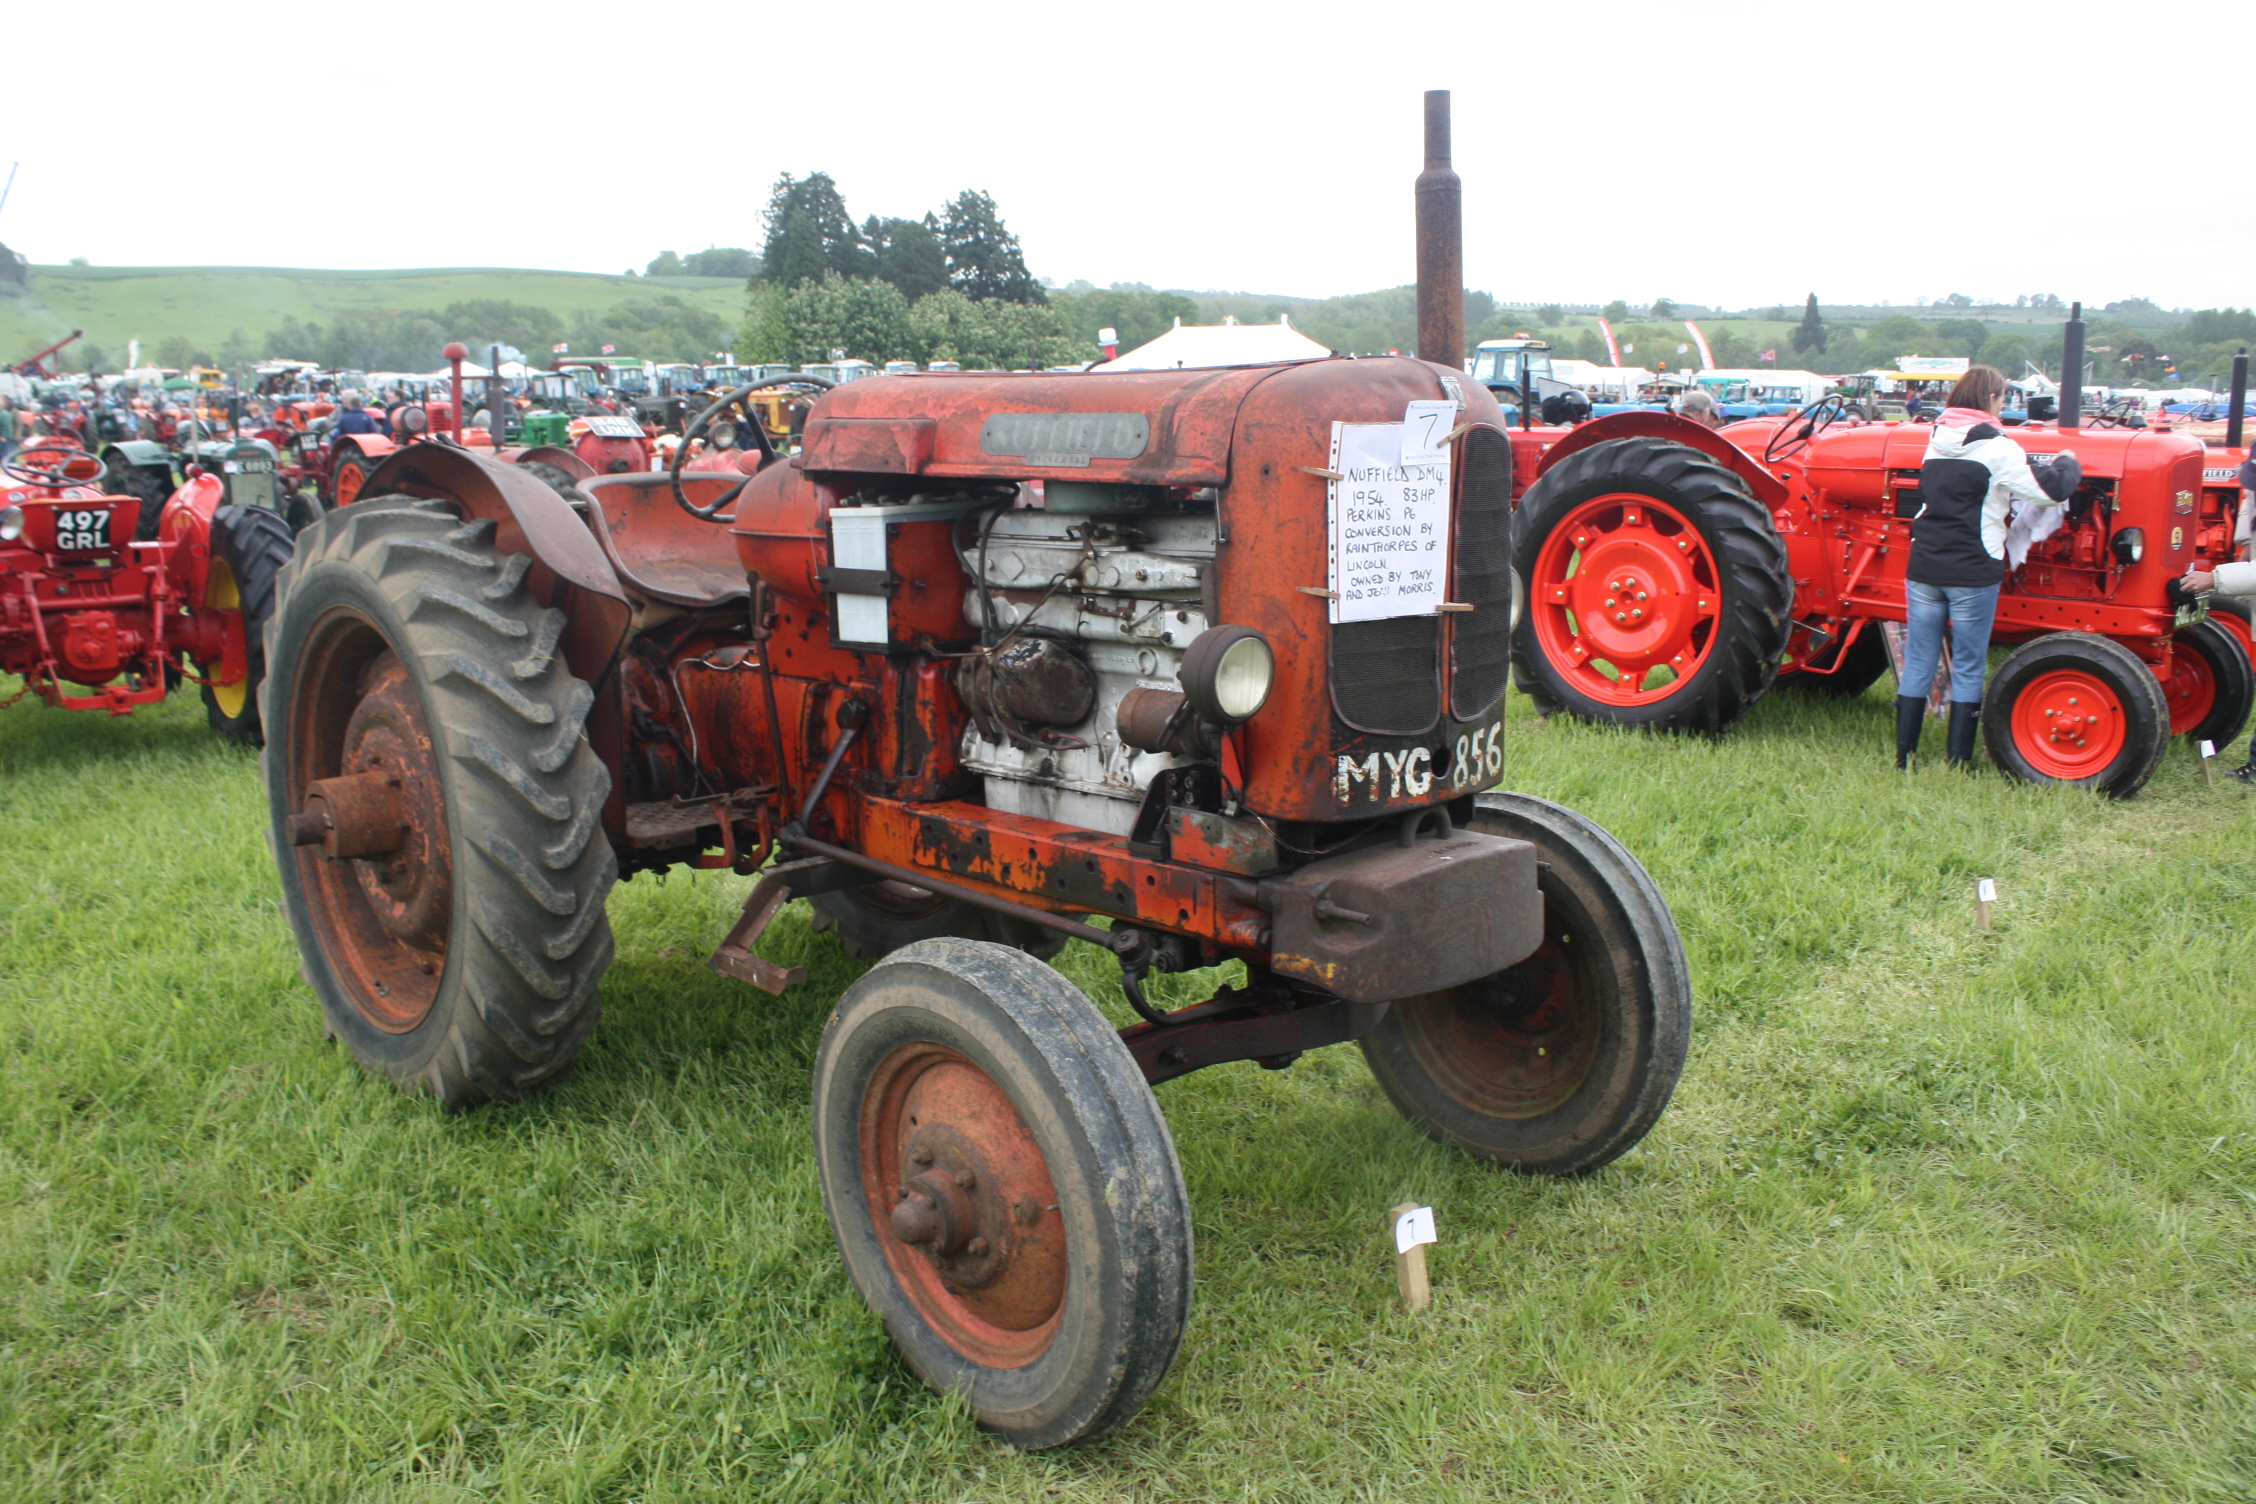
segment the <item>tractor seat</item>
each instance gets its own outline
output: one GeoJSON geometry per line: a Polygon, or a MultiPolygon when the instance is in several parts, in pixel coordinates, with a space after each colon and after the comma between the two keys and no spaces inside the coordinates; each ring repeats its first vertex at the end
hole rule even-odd
{"type": "MultiPolygon", "coordinates": [[[[650,599],[688,609],[704,609],[750,600],[750,580],[727,527],[694,519],[677,506],[667,477],[658,473],[629,473],[581,480],[578,488],[589,497],[588,518],[597,539],[627,588],[650,599]]],[[[692,502],[704,507],[742,477],[732,474],[684,474],[683,485],[692,502]]]]}

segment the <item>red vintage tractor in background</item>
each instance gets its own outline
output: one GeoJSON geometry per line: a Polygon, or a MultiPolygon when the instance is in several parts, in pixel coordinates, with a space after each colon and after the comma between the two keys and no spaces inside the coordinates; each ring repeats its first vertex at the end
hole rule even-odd
{"type": "Polygon", "coordinates": [[[124,713],[162,699],[181,677],[198,682],[214,730],[254,746],[262,739],[256,690],[263,668],[263,629],[272,612],[276,580],[291,551],[291,532],[278,514],[268,509],[223,505],[220,479],[200,476],[164,502],[153,541],[134,541],[140,499],[104,492],[104,462],[75,446],[45,440],[26,445],[0,464],[0,669],[25,680],[16,697],[34,693],[54,707],[124,713]]]}
{"type": "MultiPolygon", "coordinates": [[[[1575,428],[1514,431],[1517,462],[1532,479],[1520,504],[1515,555],[1529,603],[1516,639],[1515,678],[1540,706],[1618,724],[1708,732],[1725,730],[1776,681],[1845,695],[1860,693],[1890,668],[1880,624],[1905,619],[1903,580],[1928,428],[1851,420],[1831,397],[1788,419],[1756,419],[1715,431],[1664,413],[1619,413],[1575,428]]],[[[2244,618],[2208,614],[2177,587],[2189,565],[2231,556],[2232,515],[2204,485],[2204,446],[2184,434],[2126,427],[2021,426],[2004,430],[2040,461],[2072,448],[2083,468],[2060,530],[2033,546],[2001,594],[1994,638],[2017,649],[1990,680],[1983,713],[1984,740],[1996,765],[2022,780],[2072,782],[2126,798],[2147,783],[2173,734],[2224,742],[2240,730],[2256,700],[2256,675],[2244,618]]]]}

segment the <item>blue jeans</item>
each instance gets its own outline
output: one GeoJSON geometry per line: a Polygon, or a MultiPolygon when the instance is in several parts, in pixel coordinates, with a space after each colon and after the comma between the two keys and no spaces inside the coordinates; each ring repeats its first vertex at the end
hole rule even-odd
{"type": "Polygon", "coordinates": [[[1938,670],[1946,615],[1951,627],[1951,700],[1957,703],[1977,703],[1982,699],[1987,652],[2002,584],[1983,586],[1940,586],[1906,581],[1907,627],[1903,677],[1898,687],[1899,695],[1925,698],[1938,670]]]}

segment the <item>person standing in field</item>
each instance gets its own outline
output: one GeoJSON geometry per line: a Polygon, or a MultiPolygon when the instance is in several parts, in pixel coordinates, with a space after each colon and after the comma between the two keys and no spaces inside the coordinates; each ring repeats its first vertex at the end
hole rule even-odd
{"type": "Polygon", "coordinates": [[[21,421],[10,398],[0,397],[0,461],[4,461],[11,455],[22,432],[21,421]]]}
{"type": "Polygon", "coordinates": [[[1920,509],[1912,521],[1913,537],[1906,574],[1907,633],[1897,701],[1897,768],[1909,768],[1926,716],[1925,690],[1936,678],[1947,620],[1951,634],[1951,689],[1946,751],[1949,766],[1964,768],[1971,764],[1981,705],[1989,640],[2005,575],[2008,513],[2016,499],[2035,507],[2059,504],[2038,481],[2021,446],[2005,436],[1998,419],[2008,382],[1996,368],[1975,365],[1956,383],[1932,427],[1919,482],[1920,509]]]}

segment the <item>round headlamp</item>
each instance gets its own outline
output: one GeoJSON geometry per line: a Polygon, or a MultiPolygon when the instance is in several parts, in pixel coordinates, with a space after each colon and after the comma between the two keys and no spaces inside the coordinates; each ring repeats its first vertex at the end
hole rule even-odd
{"type": "Polygon", "coordinates": [[[1257,713],[1266,701],[1274,679],[1275,661],[1271,646],[1257,630],[1240,626],[1217,626],[1201,634],[1186,651],[1179,678],[1194,708],[1206,719],[1229,726],[1241,723],[1257,713]]]}
{"type": "Polygon", "coordinates": [[[2142,529],[2135,527],[2124,527],[2116,530],[2111,540],[2112,550],[2118,561],[2125,565],[2134,565],[2142,561],[2144,550],[2144,538],[2142,529]]]}
{"type": "Polygon", "coordinates": [[[0,542],[12,543],[18,540],[24,532],[24,514],[22,508],[16,505],[10,505],[0,510],[0,542]]]}

